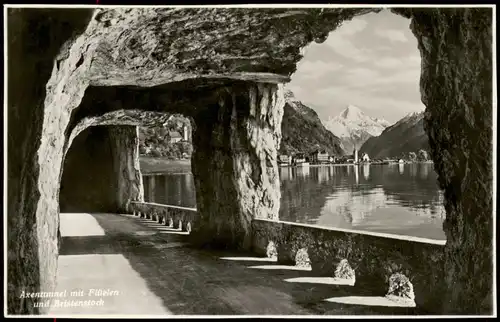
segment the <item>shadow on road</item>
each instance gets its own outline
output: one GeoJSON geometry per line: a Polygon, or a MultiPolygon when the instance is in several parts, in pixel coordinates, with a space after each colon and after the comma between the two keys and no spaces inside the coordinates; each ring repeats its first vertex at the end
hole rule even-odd
{"type": "MultiPolygon", "coordinates": [[[[187,239],[185,235],[163,233],[168,229],[158,231],[154,225],[141,222],[139,218],[127,215],[105,214],[70,214],[76,216],[84,215],[93,217],[104,232],[104,236],[63,236],[60,253],[61,257],[70,262],[73,255],[121,254],[150,291],[160,300],[165,312],[178,315],[357,315],[372,315],[417,314],[416,309],[326,302],[326,299],[334,297],[363,296],[369,297],[376,295],[368,289],[361,286],[338,285],[294,282],[294,278],[314,277],[310,271],[283,269],[259,269],[258,266],[279,265],[275,262],[265,262],[249,253],[195,249],[186,245],[187,239]]],[[[118,271],[103,281],[114,287],[125,287],[129,281],[118,271]]],[[[71,270],[66,270],[66,275],[57,277],[66,281],[66,285],[71,285],[71,270]]],[[[139,298],[144,295],[138,290],[136,295],[129,291],[130,296],[139,298]]],[[[143,314],[148,314],[146,306],[143,314]]],[[[72,223],[73,219],[65,222],[72,223]]]]}

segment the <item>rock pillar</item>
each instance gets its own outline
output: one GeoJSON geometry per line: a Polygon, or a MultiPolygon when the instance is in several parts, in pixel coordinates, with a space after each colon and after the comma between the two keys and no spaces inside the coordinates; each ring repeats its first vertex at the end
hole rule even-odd
{"type": "Polygon", "coordinates": [[[138,126],[110,126],[111,147],[113,155],[114,171],[116,174],[117,189],[116,193],[117,207],[117,212],[127,212],[127,204],[129,200],[134,201],[144,201],[144,191],[142,179],[142,175],[140,170],[139,153],[138,126]]]}
{"type": "Polygon", "coordinates": [[[256,218],[278,219],[280,204],[280,186],[277,162],[277,152],[281,138],[281,125],[284,103],[284,95],[282,85],[248,83],[242,86],[236,86],[219,90],[218,101],[206,107],[194,117],[196,126],[193,132],[193,146],[192,167],[197,195],[198,220],[192,228],[192,241],[201,246],[211,246],[225,248],[248,249],[251,243],[251,219],[256,218]]]}
{"type": "Polygon", "coordinates": [[[439,183],[445,194],[446,218],[444,228],[447,238],[445,268],[445,276],[448,289],[445,293],[443,313],[454,314],[477,314],[492,313],[493,247],[493,207],[492,182],[493,178],[492,137],[493,124],[492,111],[492,9],[462,8],[457,9],[416,10],[412,12],[412,29],[418,40],[422,58],[421,91],[422,101],[426,105],[425,124],[436,172],[439,174],[439,183]]]}

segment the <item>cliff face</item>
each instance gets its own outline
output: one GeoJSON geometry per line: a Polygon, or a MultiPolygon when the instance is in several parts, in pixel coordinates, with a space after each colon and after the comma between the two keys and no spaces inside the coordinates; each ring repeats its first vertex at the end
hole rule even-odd
{"type": "MultiPolygon", "coordinates": [[[[201,242],[214,241],[220,245],[248,245],[249,221],[251,213],[273,219],[279,208],[279,184],[276,171],[276,150],[280,143],[283,100],[277,85],[287,82],[301,56],[300,49],[312,41],[320,42],[343,21],[374,10],[358,8],[324,9],[253,9],[101,8],[94,11],[83,9],[13,9],[8,11],[8,179],[8,314],[38,314],[34,300],[18,296],[23,291],[50,291],[54,288],[58,249],[59,189],[63,162],[71,137],[83,119],[95,120],[93,125],[100,126],[100,116],[109,112],[131,109],[185,114],[196,119],[198,142],[195,147],[196,158],[197,195],[206,196],[198,203],[203,225],[197,226],[201,242]],[[212,173],[208,173],[205,155],[213,167],[212,173]]],[[[425,299],[438,306],[441,301],[445,302],[444,313],[483,313],[491,311],[492,257],[493,222],[492,217],[492,10],[483,8],[437,9],[399,9],[392,10],[413,20],[411,27],[419,43],[422,59],[421,93],[423,102],[427,107],[424,124],[440,184],[445,191],[447,216],[445,227],[447,237],[445,274],[448,290],[436,290],[436,299],[425,299]]],[[[116,118],[106,125],[122,125],[122,119],[116,118]]]]}
{"type": "Polygon", "coordinates": [[[282,124],[282,139],[279,153],[287,154],[300,152],[309,153],[317,149],[326,150],[329,154],[337,156],[344,155],[340,143],[339,138],[325,128],[315,111],[294,98],[293,94],[289,91],[285,94],[286,100],[282,124]]]}
{"type": "Polygon", "coordinates": [[[408,154],[406,153],[413,152],[418,153],[418,151],[422,149],[428,152],[429,148],[428,137],[424,130],[424,112],[409,115],[400,120],[393,125],[385,129],[379,136],[368,139],[362,146],[360,150],[361,154],[367,152],[371,159],[395,158],[400,157],[402,153],[408,154]]]}

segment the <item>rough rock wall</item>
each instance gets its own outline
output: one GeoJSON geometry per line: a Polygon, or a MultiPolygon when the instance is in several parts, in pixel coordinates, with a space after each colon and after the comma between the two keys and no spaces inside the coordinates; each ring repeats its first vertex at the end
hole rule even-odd
{"type": "Polygon", "coordinates": [[[493,178],[492,139],[493,124],[492,107],[492,9],[469,9],[406,10],[405,14],[412,17],[411,27],[418,41],[422,59],[422,71],[420,83],[422,101],[426,105],[425,126],[436,171],[439,175],[439,183],[445,194],[446,219],[444,223],[444,230],[447,236],[445,270],[448,289],[443,311],[452,314],[483,314],[492,312],[493,244],[493,207],[492,182],[493,178]]]}
{"type": "Polygon", "coordinates": [[[282,85],[248,83],[240,87],[235,86],[220,92],[220,101],[194,117],[196,125],[193,135],[193,146],[192,169],[195,180],[199,218],[193,228],[193,241],[200,244],[220,247],[249,249],[251,242],[251,219],[256,218],[277,219],[280,205],[280,187],[277,163],[277,151],[281,138],[281,125],[284,103],[283,89],[282,85]]]}
{"type": "MultiPolygon", "coordinates": [[[[66,140],[64,133],[69,122],[72,110],[78,106],[82,99],[90,81],[87,76],[91,61],[91,54],[95,49],[98,43],[89,41],[89,35],[95,31],[96,22],[92,19],[84,33],[75,39],[65,43],[58,55],[54,55],[52,74],[45,87],[46,91],[44,103],[44,114],[41,121],[43,125],[36,160],[39,170],[37,182],[40,195],[36,205],[37,230],[38,240],[45,242],[38,248],[39,258],[43,259],[40,268],[40,290],[54,290],[58,249],[57,238],[59,223],[59,207],[58,203],[59,185],[54,183],[60,180],[62,168],[64,147],[66,140]]],[[[67,28],[63,26],[59,28],[67,28]]]]}
{"type": "Polygon", "coordinates": [[[115,164],[114,160],[116,151],[113,147],[117,145],[115,142],[117,136],[113,134],[113,127],[107,126],[94,126],[88,128],[77,136],[67,154],[63,165],[61,185],[59,195],[60,212],[115,212],[119,207],[117,192],[120,188],[121,180],[119,180],[120,173],[116,171],[120,164],[115,164]]]}
{"type": "MultiPolygon", "coordinates": [[[[54,67],[54,59],[64,43],[86,29],[93,10],[55,9],[7,9],[8,29],[7,39],[8,71],[8,186],[7,281],[7,312],[13,314],[36,314],[40,310],[34,307],[34,299],[20,298],[22,291],[30,292],[53,289],[57,259],[58,204],[53,199],[47,198],[42,191],[50,186],[58,191],[57,178],[60,173],[55,173],[54,180],[40,181],[42,171],[40,167],[37,152],[44,151],[49,160],[55,158],[50,150],[40,150],[43,126],[57,132],[58,121],[50,125],[42,123],[47,112],[44,108],[47,82],[54,67]],[[37,212],[40,200],[47,200],[50,206],[44,211],[37,212]],[[41,239],[44,243],[38,244],[41,239]]],[[[57,170],[57,160],[52,171],[57,170]]]]}
{"type": "Polygon", "coordinates": [[[127,212],[128,201],[144,201],[144,191],[142,181],[142,176],[140,170],[139,155],[138,126],[111,126],[109,130],[111,138],[111,148],[113,157],[114,171],[116,177],[115,181],[118,186],[115,192],[116,194],[117,206],[116,210],[122,213],[127,212]]]}

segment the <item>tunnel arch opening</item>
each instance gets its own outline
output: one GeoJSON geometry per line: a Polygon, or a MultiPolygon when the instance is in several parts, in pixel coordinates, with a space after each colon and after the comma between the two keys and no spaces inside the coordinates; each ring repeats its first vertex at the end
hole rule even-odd
{"type": "Polygon", "coordinates": [[[286,88],[288,92],[282,125],[282,140],[279,152],[284,161],[280,171],[282,195],[280,220],[334,227],[365,230],[441,240],[447,240],[443,225],[445,218],[444,196],[430,154],[429,140],[425,128],[425,107],[421,97],[420,81],[423,65],[418,41],[411,29],[411,20],[387,8],[345,20],[320,43],[312,42],[301,50],[302,57],[286,88]],[[352,165],[358,163],[353,167],[307,167],[299,165],[352,165]],[[299,167],[287,167],[296,163],[299,167]],[[342,189],[334,189],[333,185],[342,189]]]}
{"type": "MultiPolygon", "coordinates": [[[[88,156],[97,153],[95,148],[91,144],[101,145],[108,163],[107,170],[114,169],[114,172],[128,172],[132,177],[135,170],[140,177],[140,162],[139,157],[148,147],[141,140],[140,128],[163,128],[180,120],[188,124],[188,128],[184,135],[188,137],[191,155],[193,151],[193,137],[208,144],[213,134],[210,127],[219,121],[219,102],[221,97],[228,96],[231,101],[231,92],[246,90],[246,82],[224,78],[201,78],[182,81],[169,84],[150,87],[124,86],[92,86],[86,89],[84,97],[78,107],[72,113],[64,135],[66,139],[63,152],[63,167],[61,168],[60,179],[65,184],[59,189],[62,195],[61,211],[78,209],[75,205],[69,206],[69,200],[76,200],[76,194],[82,193],[88,187],[71,191],[70,186],[78,183],[77,177],[85,174],[76,170],[79,157],[86,161],[79,164],[84,167],[95,161],[88,156]],[[207,123],[209,127],[203,133],[196,135],[197,119],[201,127],[207,123]],[[120,169],[120,157],[125,159],[131,169],[120,169]],[[128,151],[130,155],[118,156],[120,149],[128,151]],[[69,174],[64,174],[68,167],[72,168],[69,174]],[[114,152],[109,150],[115,144],[114,152]]],[[[129,196],[129,200],[144,200],[144,192],[142,178],[133,184],[135,192],[129,196]]],[[[112,209],[125,211],[122,200],[117,207],[113,208],[109,200],[102,204],[106,206],[101,211],[108,211],[112,209]]],[[[106,189],[108,194],[119,186],[111,184],[106,189]]],[[[130,179],[115,177],[119,181],[130,181],[130,179]]],[[[220,135],[225,136],[227,129],[222,129],[220,135]]],[[[97,210],[93,205],[88,209],[97,210]]],[[[222,151],[226,155],[231,151],[222,151]]],[[[92,180],[93,176],[84,179],[92,180]]],[[[99,205],[99,200],[94,201],[99,205]]],[[[96,192],[95,196],[101,195],[96,192]]],[[[107,198],[105,193],[102,197],[107,198]]]]}
{"type": "Polygon", "coordinates": [[[179,114],[173,114],[170,119],[161,125],[144,127],[139,127],[139,155],[144,185],[144,201],[183,207],[196,208],[196,195],[191,167],[191,160],[193,153],[193,141],[192,136],[193,132],[194,120],[179,114]]]}
{"type": "Polygon", "coordinates": [[[118,147],[112,147],[115,143],[112,126],[93,126],[85,129],[77,136],[68,151],[63,166],[59,198],[59,202],[60,212],[66,213],[87,212],[89,213],[98,212],[104,213],[109,212],[115,212],[119,207],[117,192],[119,191],[118,182],[116,175],[115,163],[119,162],[114,150],[118,147]]]}

